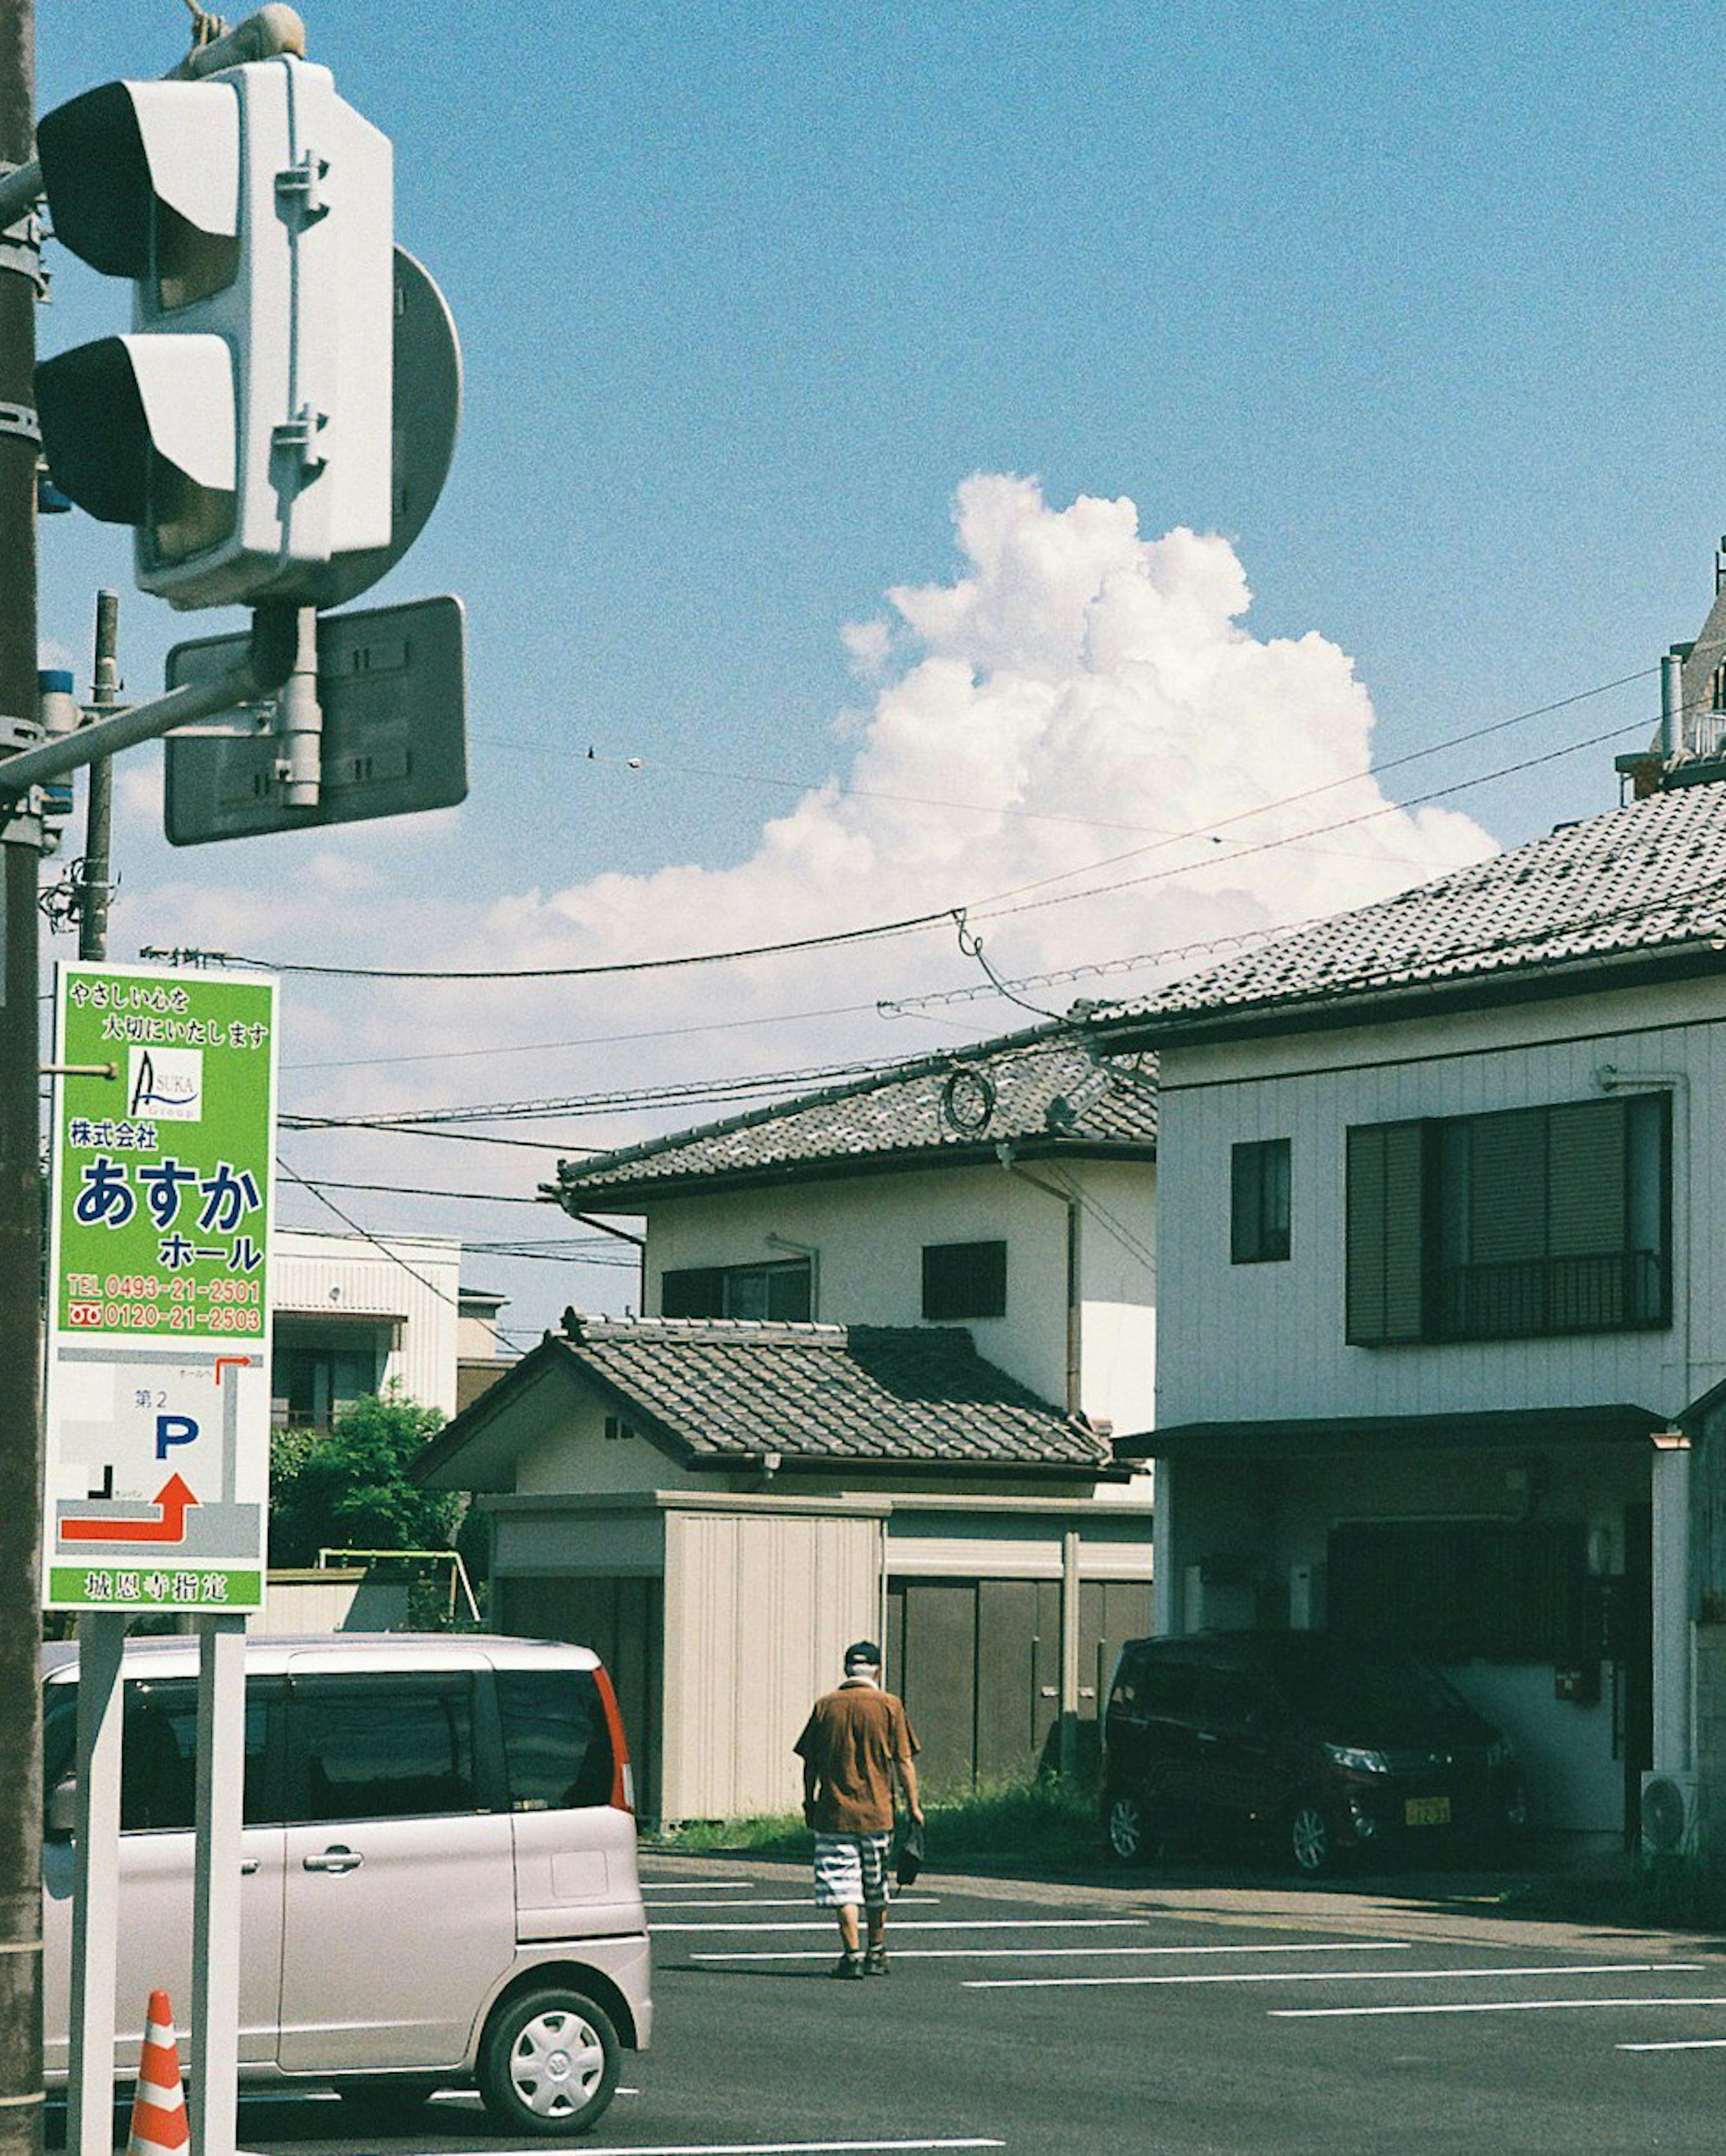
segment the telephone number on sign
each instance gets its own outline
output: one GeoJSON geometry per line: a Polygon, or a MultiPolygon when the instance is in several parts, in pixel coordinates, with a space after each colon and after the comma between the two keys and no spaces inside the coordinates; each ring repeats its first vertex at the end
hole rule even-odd
{"type": "MultiPolygon", "coordinates": [[[[108,1300],[156,1301],[166,1296],[176,1302],[190,1302],[202,1297],[212,1303],[259,1304],[261,1296],[258,1281],[222,1277],[203,1282],[181,1275],[164,1280],[155,1275],[109,1274],[101,1285],[108,1300]]],[[[91,1291],[96,1287],[99,1276],[85,1276],[91,1291]]]]}
{"type": "Polygon", "coordinates": [[[160,1305],[151,1302],[78,1301],[69,1303],[67,1320],[70,1327],[110,1331],[160,1330],[189,1332],[253,1333],[263,1331],[263,1318],[259,1309],[222,1306],[199,1312],[189,1304],[160,1305]]]}

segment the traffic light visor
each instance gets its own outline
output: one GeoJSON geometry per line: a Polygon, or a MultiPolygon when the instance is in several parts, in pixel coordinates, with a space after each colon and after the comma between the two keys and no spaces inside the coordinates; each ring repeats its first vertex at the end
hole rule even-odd
{"type": "Polygon", "coordinates": [[[225,339],[212,335],[162,336],[140,335],[97,341],[44,362],[36,369],[36,392],[45,454],[54,482],[85,511],[102,521],[137,526],[156,559],[179,562],[220,542],[232,528],[235,514],[234,397],[232,355],[225,339]]]}
{"type": "Polygon", "coordinates": [[[215,82],[114,82],[85,93],[44,116],[38,127],[38,151],[57,239],[98,271],[142,282],[152,278],[152,223],[157,225],[157,304],[168,308],[198,296],[176,261],[202,254],[206,264],[190,280],[206,293],[232,280],[237,270],[239,223],[240,124],[238,95],[230,85],[215,82]]]}

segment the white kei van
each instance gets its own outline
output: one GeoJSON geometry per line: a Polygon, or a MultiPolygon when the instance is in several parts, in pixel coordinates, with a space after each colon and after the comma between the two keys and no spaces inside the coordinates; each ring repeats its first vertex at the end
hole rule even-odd
{"type": "MultiPolygon", "coordinates": [[[[591,2127],[612,2099],[623,2049],[645,2049],[651,2030],[650,1953],[638,1873],[631,1774],[615,1696],[598,1657],[583,1647],[491,1637],[394,1635],[249,1640],[247,1645],[239,2056],[242,2088],[317,2082],[375,2112],[419,2102],[437,2087],[475,2083],[495,2120],[511,2133],[557,2135],[591,2127]]],[[[165,1988],[181,2016],[190,2005],[198,1645],[191,1638],[128,1640],[125,1650],[116,2072],[136,2073],[149,1992],[165,1988]]],[[[45,2062],[51,2083],[68,2072],[77,1648],[53,1645],[43,1649],[46,1808],[44,1866],[45,2062]]]]}

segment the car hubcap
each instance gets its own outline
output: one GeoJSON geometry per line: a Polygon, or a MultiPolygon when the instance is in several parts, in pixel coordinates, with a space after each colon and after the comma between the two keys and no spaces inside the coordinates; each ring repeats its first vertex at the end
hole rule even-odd
{"type": "Polygon", "coordinates": [[[1124,1858],[1136,1857],[1139,1853],[1143,1838],[1141,1817],[1138,1805],[1132,1799],[1123,1798],[1117,1800],[1112,1810],[1110,1818],[1110,1843],[1116,1854],[1124,1858]]]}
{"type": "Polygon", "coordinates": [[[542,2117],[557,2117],[581,2108],[601,2081],[604,2063],[604,2051],[593,2030],[575,2015],[562,2014],[542,2016],[528,2025],[517,2038],[511,2056],[511,2080],[525,2107],[542,2117]]]}
{"type": "Polygon", "coordinates": [[[1303,1807],[1295,1815],[1292,1832],[1292,1854],[1298,1868],[1311,1873],[1322,1869],[1328,1853],[1328,1835],[1323,1815],[1312,1807],[1303,1807]]]}

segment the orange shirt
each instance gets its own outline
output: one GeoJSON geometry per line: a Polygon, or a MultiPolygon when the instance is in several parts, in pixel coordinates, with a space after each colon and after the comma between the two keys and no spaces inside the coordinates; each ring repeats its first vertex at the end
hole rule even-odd
{"type": "Polygon", "coordinates": [[[893,1780],[895,1765],[907,1762],[920,1749],[900,1699],[866,1681],[850,1681],[817,1701],[794,1748],[817,1772],[819,1779],[811,1823],[818,1831],[864,1834],[891,1831],[894,1818],[893,1780]]]}

